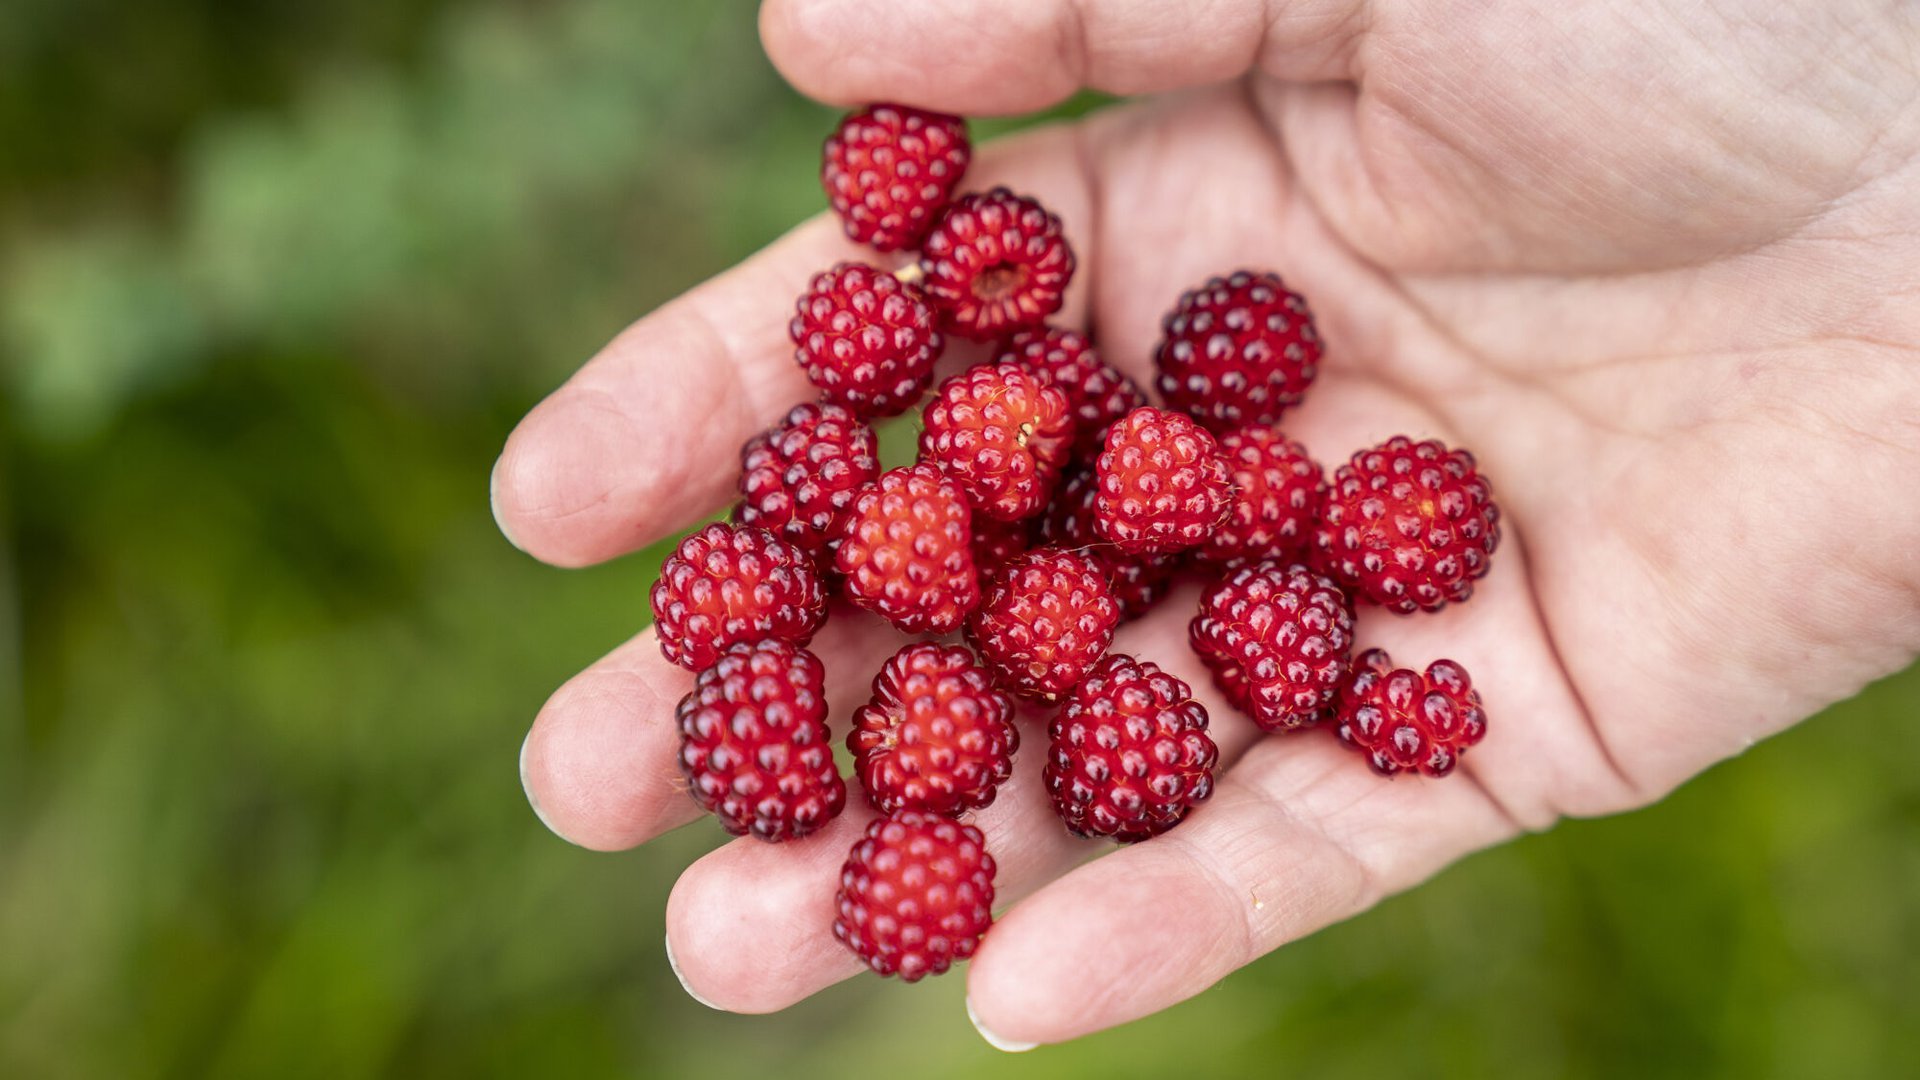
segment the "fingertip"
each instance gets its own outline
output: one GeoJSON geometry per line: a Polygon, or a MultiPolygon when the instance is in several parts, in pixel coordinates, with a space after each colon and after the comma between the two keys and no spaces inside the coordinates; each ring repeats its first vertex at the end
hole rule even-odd
{"type": "Polygon", "coordinates": [[[970,995],[965,1002],[966,1013],[970,1022],[982,1039],[995,1049],[1008,1053],[1020,1053],[1032,1050],[1041,1044],[1034,1042],[1008,1039],[997,1034],[981,1019],[970,995]]]}
{"type": "MultiPolygon", "coordinates": [[[[539,820],[563,840],[594,851],[618,851],[632,848],[660,832],[699,816],[666,749],[675,741],[672,725],[674,702],[646,676],[631,670],[594,668],[565,683],[547,702],[524,742],[521,754],[522,782],[539,820]]],[[[627,648],[651,646],[650,632],[627,648]]],[[[664,660],[660,659],[660,674],[674,678],[664,660]]]]}
{"type": "Polygon", "coordinates": [[[624,504],[609,493],[623,482],[609,471],[649,461],[637,445],[632,420],[603,393],[589,388],[567,387],[538,404],[513,431],[494,467],[490,483],[493,512],[500,529],[515,547],[551,565],[574,568],[593,564],[646,542],[638,516],[619,523],[608,516],[624,504]]]}

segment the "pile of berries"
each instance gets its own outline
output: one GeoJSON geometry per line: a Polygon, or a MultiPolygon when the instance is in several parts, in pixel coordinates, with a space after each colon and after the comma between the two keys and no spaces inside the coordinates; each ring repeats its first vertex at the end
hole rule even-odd
{"type": "Polygon", "coordinates": [[[843,867],[834,934],[876,971],[912,981],[971,956],[992,922],[994,862],[967,815],[991,804],[1020,744],[1014,698],[1054,709],[1044,753],[1044,788],[1071,833],[1135,843],[1175,827],[1212,793],[1218,752],[1190,686],[1148,660],[1109,651],[1116,627],[1156,606],[1177,574],[1200,572],[1211,582],[1190,622],[1190,643],[1226,699],[1269,732],[1328,726],[1378,772],[1444,776],[1487,729],[1479,697],[1460,665],[1440,659],[1421,672],[1395,668],[1380,649],[1352,656],[1356,602],[1406,614],[1467,601],[1499,541],[1499,513],[1470,453],[1400,436],[1356,453],[1331,476],[1276,424],[1310,389],[1323,355],[1308,305],[1275,274],[1240,271],[1212,279],[1178,299],[1154,356],[1159,407],[1081,333],[1045,324],[1059,308],[1076,263],[1060,219],[1035,200],[1002,188],[956,195],[972,151],[960,118],[879,104],[847,116],[826,143],[821,181],[849,236],[893,257],[899,268],[848,261],[818,274],[797,302],[790,329],[798,361],[820,393],[743,448],[740,499],[732,520],[689,535],[666,560],[651,600],[666,658],[699,674],[677,713],[691,795],[731,832],[776,842],[807,836],[843,810],[847,786],[834,762],[821,662],[805,648],[837,595],[920,637],[884,662],[846,740],[862,790],[879,813],[843,867]],[[917,463],[882,470],[872,422],[921,408],[917,463]],[[991,360],[931,385],[948,335],[996,343],[991,360]]]}

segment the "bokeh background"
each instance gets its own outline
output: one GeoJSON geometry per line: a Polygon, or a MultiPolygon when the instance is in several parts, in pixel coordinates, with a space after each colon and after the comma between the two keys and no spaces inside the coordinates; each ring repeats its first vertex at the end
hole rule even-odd
{"type": "Polygon", "coordinates": [[[1920,1076],[1920,673],[1910,672],[1706,775],[1654,810],[1574,824],[1468,860],[1423,889],[1269,957],[1185,1006],[1118,1031],[1017,1058],[1000,1058],[966,1024],[959,977],[908,988],[863,977],[771,1018],[719,1015],[683,995],[661,953],[661,908],[677,868],[721,838],[705,821],[630,855],[592,855],[555,840],[527,812],[514,767],[523,729],[551,687],[639,626],[657,551],[578,573],[540,567],[501,541],[486,510],[487,469],[514,420],[629,319],[755,248],[822,204],[812,174],[832,113],[796,98],[763,61],[748,5],[624,0],[170,0],[7,0],[0,17],[0,1077],[848,1076],[1318,1075],[1920,1076]]]}

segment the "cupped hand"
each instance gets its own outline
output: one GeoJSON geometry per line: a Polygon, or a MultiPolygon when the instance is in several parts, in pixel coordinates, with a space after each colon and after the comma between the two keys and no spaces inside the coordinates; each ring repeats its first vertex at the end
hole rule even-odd
{"type": "MultiPolygon", "coordinates": [[[[1107,358],[1146,384],[1159,319],[1182,289],[1239,266],[1276,269],[1311,299],[1329,348],[1318,384],[1284,425],[1328,464],[1398,432],[1474,450],[1504,509],[1505,541],[1471,603],[1409,618],[1363,609],[1359,638],[1415,668],[1444,655],[1465,664],[1486,697],[1491,732],[1449,780],[1381,780],[1324,732],[1266,738],[1221,701],[1185,643],[1192,586],[1120,633],[1114,648],[1158,662],[1191,682],[1213,717],[1224,768],[1215,798],[1169,835],[1106,854],[1062,830],[1038,784],[1044,728],[1030,718],[1016,777],[980,817],[1009,905],[965,973],[976,1020],[1004,1043],[1058,1041],[1140,1017],[1193,995],[1250,960],[1422,880],[1465,853],[1569,816],[1625,811],[1911,661],[1920,647],[1920,204],[1915,12],[1893,4],[1494,4],[1408,0],[986,0],[932,3],[769,0],[761,24],[770,57],[801,91],[837,104],[887,99],[969,115],[1032,111],[1085,86],[1145,98],[985,147],[966,182],[1034,193],[1064,218],[1081,266],[1061,322],[1093,329],[1107,358]]],[[[632,326],[520,424],[494,472],[495,513],[517,545],[568,567],[609,559],[686,527],[730,500],[741,443],[811,393],[785,333],[792,302],[814,270],[864,254],[824,215],[632,326]]],[[[858,798],[830,828],[796,844],[733,840],[685,870],[667,907],[668,943],[689,990],[722,1009],[777,1010],[860,969],[828,932],[839,861],[871,813],[858,798]]],[[[676,774],[673,707],[692,682],[644,631],[562,687],[540,713],[521,756],[529,796],[554,830],[588,848],[625,849],[700,816],[676,774]]],[[[829,700],[844,719],[899,636],[870,615],[838,610],[813,646],[829,667],[829,700]]]]}

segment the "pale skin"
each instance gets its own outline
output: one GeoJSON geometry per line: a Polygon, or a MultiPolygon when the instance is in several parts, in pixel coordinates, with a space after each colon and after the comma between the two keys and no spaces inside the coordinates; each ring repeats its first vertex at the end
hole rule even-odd
{"type": "MultiPolygon", "coordinates": [[[[1416,669],[1443,655],[1463,663],[1486,698],[1490,733],[1448,780],[1380,779],[1324,732],[1266,738],[1221,700],[1185,643],[1194,586],[1121,632],[1114,646],[1187,678],[1211,714],[1223,761],[1216,797],[1171,834],[1115,852],[1067,836],[1039,788],[1045,716],[1028,716],[1015,778],[977,819],[998,862],[1003,914],[963,975],[976,1021],[1004,1044],[1058,1042],[1144,1016],[1198,993],[1239,966],[1427,878],[1462,855],[1569,817],[1623,812],[1655,801],[1694,774],[1912,662],[1920,642],[1920,16],[1904,3],[1657,0],[1544,4],[1336,0],[768,0],[760,24],[770,58],[801,91],[828,102],[897,101],[969,115],[1029,112],[1087,86],[1139,99],[979,149],[967,186],[1007,183],[1062,215],[1081,262],[1061,323],[1093,329],[1108,360],[1147,383],[1159,319],[1184,287],[1240,266],[1278,270],[1312,302],[1329,347],[1320,382],[1283,426],[1329,464],[1398,432],[1471,448],[1495,486],[1506,536],[1471,603],[1407,618],[1362,608],[1359,637],[1416,669]]],[[[730,501],[741,443],[811,394],[785,333],[791,303],[813,271],[864,254],[824,215],[634,324],[525,419],[494,471],[495,514],[520,548],[557,566],[591,565],[675,533],[730,501]]],[[[752,1013],[780,1009],[861,970],[827,931],[840,860],[871,814],[855,788],[847,813],[815,837],[781,846],[735,839],[685,869],[667,906],[667,938],[689,990],[719,1008],[752,1013]]],[[[676,776],[673,706],[692,684],[645,630],[560,688],[538,716],[521,758],[529,798],[560,835],[592,849],[625,850],[700,816],[676,776]]],[[[869,615],[839,610],[812,646],[829,668],[828,698],[843,722],[900,636],[869,615]]],[[[980,357],[950,349],[946,371],[980,357]]]]}

